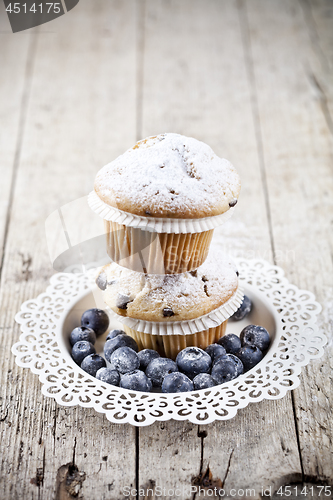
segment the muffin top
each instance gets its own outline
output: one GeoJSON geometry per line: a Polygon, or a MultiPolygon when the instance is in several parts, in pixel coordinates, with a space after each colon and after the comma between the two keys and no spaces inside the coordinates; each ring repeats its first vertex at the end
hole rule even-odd
{"type": "Polygon", "coordinates": [[[113,161],[102,168],[98,173],[95,180],[95,191],[101,200],[111,206],[126,212],[140,216],[178,218],[199,218],[218,215],[225,212],[237,203],[240,190],[240,179],[235,169],[227,160],[219,158],[208,145],[195,139],[172,133],[167,133],[144,139],[113,161]]]}
{"type": "Polygon", "coordinates": [[[209,313],[225,303],[236,291],[238,286],[238,274],[234,262],[215,254],[210,256],[197,270],[181,274],[165,275],[152,275],[135,272],[119,266],[114,263],[109,264],[101,269],[96,280],[97,285],[104,291],[104,302],[117,314],[137,319],[156,322],[190,320],[209,313]]]}

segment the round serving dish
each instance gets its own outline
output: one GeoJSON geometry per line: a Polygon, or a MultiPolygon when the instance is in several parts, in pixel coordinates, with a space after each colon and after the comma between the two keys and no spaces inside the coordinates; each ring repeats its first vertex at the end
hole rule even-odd
{"type": "MultiPolygon", "coordinates": [[[[11,347],[19,366],[30,368],[33,373],[38,374],[42,385],[42,392],[45,396],[53,397],[60,405],[90,407],[103,414],[112,422],[127,423],[138,426],[149,425],[157,420],[162,421],[171,419],[186,420],[200,424],[229,419],[236,415],[237,411],[252,402],[268,399],[278,399],[299,385],[301,368],[314,359],[322,356],[326,339],[316,324],[321,308],[311,292],[300,290],[286,279],[282,269],[263,260],[253,260],[237,259],[240,281],[245,293],[252,299],[254,306],[249,316],[240,322],[228,321],[227,333],[239,333],[246,324],[260,324],[270,331],[272,340],[269,350],[261,362],[248,372],[227,383],[205,390],[177,394],[147,393],[127,390],[104,383],[84,372],[72,359],[70,353],[69,332],[80,323],[80,317],[85,310],[94,307],[105,308],[99,289],[93,285],[95,269],[84,273],[59,273],[53,276],[45,293],[22,304],[21,310],[14,319],[20,324],[22,333],[19,341],[11,347]]],[[[102,352],[106,334],[96,341],[96,352],[102,352]]],[[[109,322],[112,329],[121,325],[112,317],[109,322]]]]}

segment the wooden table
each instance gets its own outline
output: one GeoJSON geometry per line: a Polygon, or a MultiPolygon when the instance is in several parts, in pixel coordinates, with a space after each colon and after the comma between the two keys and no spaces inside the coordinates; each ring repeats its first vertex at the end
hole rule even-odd
{"type": "Polygon", "coordinates": [[[2,2],[0,20],[0,62],[1,176],[0,191],[1,295],[1,469],[0,500],[53,499],[118,500],[122,498],[204,498],[204,493],[188,493],[192,484],[207,486],[221,485],[234,498],[250,498],[237,490],[255,489],[255,499],[261,499],[262,488],[276,492],[281,485],[295,484],[313,486],[307,496],[293,495],[287,498],[323,498],[318,486],[333,485],[332,368],[332,213],[333,53],[333,3],[329,0],[178,0],[82,0],[70,13],[38,28],[12,35],[2,2]],[[233,420],[203,425],[171,421],[139,429],[126,425],[114,425],[91,409],[61,407],[43,395],[37,376],[16,366],[10,348],[20,335],[14,316],[23,301],[43,293],[53,272],[48,254],[44,227],[45,217],[64,204],[90,192],[97,170],[130,147],[139,138],[172,130],[210,143],[215,152],[233,162],[242,178],[242,194],[235,216],[215,234],[214,241],[234,256],[261,257],[284,268],[288,279],[301,288],[311,290],[322,305],[321,326],[329,338],[325,356],[303,370],[300,386],[281,400],[259,402],[239,411],[233,420]],[[145,490],[145,494],[127,494],[125,488],[145,490]],[[185,489],[181,495],[168,491],[176,488],[185,489]],[[167,489],[160,497],[157,488],[167,489]]]}

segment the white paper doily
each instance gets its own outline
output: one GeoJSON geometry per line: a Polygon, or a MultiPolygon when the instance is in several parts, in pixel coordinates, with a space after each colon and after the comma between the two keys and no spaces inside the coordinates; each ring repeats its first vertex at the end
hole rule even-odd
{"type": "MultiPolygon", "coordinates": [[[[27,368],[39,375],[44,395],[55,399],[60,405],[90,407],[105,415],[111,422],[128,423],[138,426],[151,425],[155,420],[162,421],[171,419],[186,420],[199,424],[229,419],[235,416],[238,409],[246,407],[249,403],[266,399],[280,399],[290,390],[298,387],[300,370],[313,359],[322,356],[326,338],[319,330],[316,321],[321,309],[311,292],[300,290],[286,280],[282,269],[262,260],[246,260],[239,259],[237,263],[242,286],[254,302],[254,308],[246,323],[228,321],[229,331],[236,332],[249,323],[261,324],[270,330],[272,341],[268,353],[256,367],[230,382],[205,390],[176,394],[144,393],[126,390],[106,384],[86,374],[70,357],[68,337],[71,319],[79,303],[86,306],[86,302],[93,299],[90,274],[70,274],[60,273],[53,276],[45,293],[24,303],[15,318],[21,326],[20,340],[12,348],[18,365],[27,368]]],[[[92,302],[89,307],[97,307],[92,302]]]]}

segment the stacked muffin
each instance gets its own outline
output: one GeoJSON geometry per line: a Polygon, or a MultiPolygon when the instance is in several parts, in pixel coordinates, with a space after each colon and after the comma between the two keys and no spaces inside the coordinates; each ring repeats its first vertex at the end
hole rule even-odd
{"type": "Polygon", "coordinates": [[[227,320],[242,302],[242,294],[238,288],[237,270],[232,262],[218,255],[211,254],[207,257],[214,229],[230,217],[240,191],[240,183],[238,174],[229,162],[216,156],[210,147],[199,141],[176,134],[162,134],[139,142],[134,147],[100,170],[97,175],[94,190],[89,197],[89,204],[104,220],[107,239],[107,250],[112,262],[101,270],[97,279],[97,285],[103,290],[105,302],[122,322],[127,333],[135,338],[140,348],[154,348],[163,356],[174,358],[181,349],[195,345],[203,349],[223,335],[227,320]]]}

